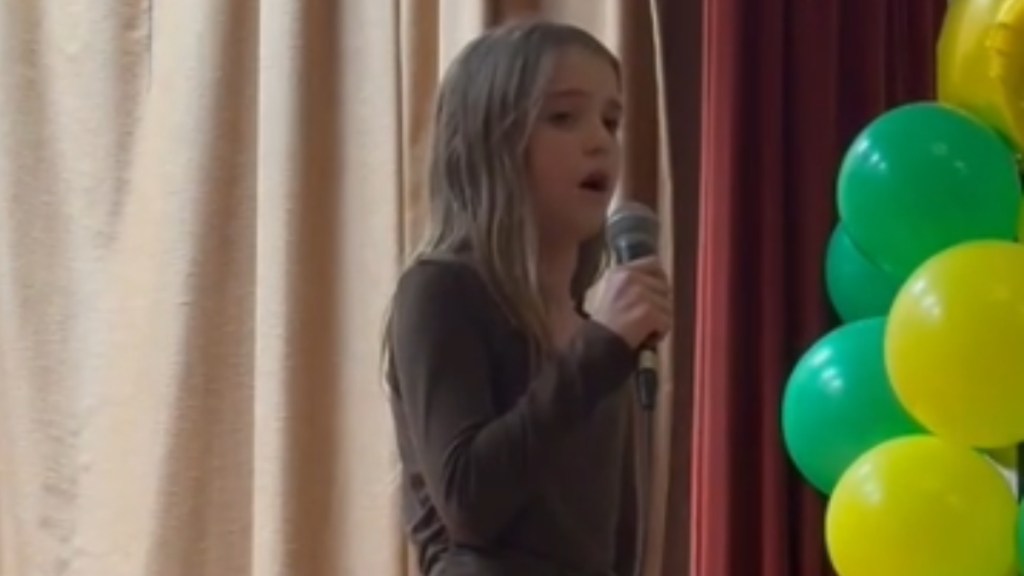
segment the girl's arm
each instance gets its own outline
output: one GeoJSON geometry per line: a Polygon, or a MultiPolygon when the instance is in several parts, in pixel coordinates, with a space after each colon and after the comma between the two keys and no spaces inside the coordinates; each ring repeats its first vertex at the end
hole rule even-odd
{"type": "Polygon", "coordinates": [[[459,263],[424,261],[413,266],[404,274],[396,294],[391,330],[393,357],[398,393],[427,488],[453,538],[460,543],[482,545],[493,541],[539,485],[553,458],[558,458],[560,441],[592,412],[603,398],[626,382],[635,364],[635,352],[616,334],[597,322],[588,322],[575,336],[567,351],[545,366],[526,387],[527,393],[513,408],[502,414],[496,413],[492,392],[492,370],[484,341],[488,316],[494,314],[482,281],[470,267],[459,263]]]}

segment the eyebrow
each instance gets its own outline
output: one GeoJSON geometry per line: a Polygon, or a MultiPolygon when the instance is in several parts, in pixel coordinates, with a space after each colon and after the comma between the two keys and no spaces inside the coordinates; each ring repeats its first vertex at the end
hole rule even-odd
{"type": "MultiPolygon", "coordinates": [[[[568,88],[557,90],[548,93],[548,98],[588,97],[586,98],[592,97],[592,93],[586,90],[577,88],[568,88]]],[[[615,110],[619,111],[623,109],[623,104],[619,98],[613,98],[610,103],[615,110]]]]}

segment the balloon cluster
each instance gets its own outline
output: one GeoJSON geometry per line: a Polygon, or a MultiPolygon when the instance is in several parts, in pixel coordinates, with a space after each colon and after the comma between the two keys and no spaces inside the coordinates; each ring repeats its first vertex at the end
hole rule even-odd
{"type": "Polygon", "coordinates": [[[827,496],[826,537],[830,558],[840,576],[1007,576],[1019,573],[1024,553],[1020,514],[1011,485],[989,455],[1024,443],[1024,255],[1021,187],[1018,160],[1024,150],[1024,0],[950,0],[939,44],[938,100],[902,105],[879,116],[854,139],[841,164],[836,195],[840,220],[827,247],[825,285],[842,323],[807,349],[789,376],[783,400],[782,425],[786,448],[803,478],[827,496]]]}

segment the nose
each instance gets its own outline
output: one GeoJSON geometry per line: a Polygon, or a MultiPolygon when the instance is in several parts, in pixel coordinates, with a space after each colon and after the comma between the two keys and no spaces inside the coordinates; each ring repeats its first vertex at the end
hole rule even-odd
{"type": "Polygon", "coordinates": [[[601,119],[591,123],[587,133],[586,148],[589,155],[604,155],[609,153],[612,149],[616,141],[616,137],[608,128],[601,119]]]}

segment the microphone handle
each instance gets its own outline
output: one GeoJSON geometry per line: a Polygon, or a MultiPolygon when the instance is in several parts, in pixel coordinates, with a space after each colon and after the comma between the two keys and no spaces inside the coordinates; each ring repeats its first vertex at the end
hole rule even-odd
{"type": "Polygon", "coordinates": [[[658,365],[657,356],[653,345],[646,345],[640,350],[639,359],[639,366],[636,377],[638,399],[641,407],[646,411],[650,411],[654,408],[657,392],[658,384],[657,363],[658,365]]]}

